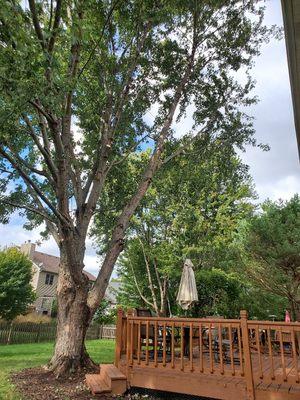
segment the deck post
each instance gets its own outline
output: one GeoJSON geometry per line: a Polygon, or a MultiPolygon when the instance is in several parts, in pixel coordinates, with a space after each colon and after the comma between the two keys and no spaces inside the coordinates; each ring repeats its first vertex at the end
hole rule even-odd
{"type": "Polygon", "coordinates": [[[240,313],[241,322],[242,340],[245,368],[245,376],[246,382],[247,396],[248,400],[255,400],[255,396],[253,376],[252,365],[251,354],[249,340],[249,336],[247,319],[248,315],[246,310],[241,310],[240,313]]]}
{"type": "Polygon", "coordinates": [[[123,316],[124,314],[122,308],[118,308],[117,314],[116,329],[116,336],[115,355],[115,366],[118,367],[120,361],[122,348],[123,336],[122,338],[123,332],[123,316]]]}

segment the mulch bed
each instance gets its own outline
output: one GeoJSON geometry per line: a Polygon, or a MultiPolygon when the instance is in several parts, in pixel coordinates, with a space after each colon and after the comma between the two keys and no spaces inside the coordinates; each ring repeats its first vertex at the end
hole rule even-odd
{"type": "Polygon", "coordinates": [[[42,368],[31,368],[12,374],[10,378],[11,381],[26,400],[67,400],[71,399],[78,400],[82,400],[107,399],[107,396],[92,396],[85,384],[85,373],[78,374],[67,379],[56,379],[52,372],[50,372],[42,368]]]}
{"type": "Polygon", "coordinates": [[[89,391],[85,383],[85,372],[78,374],[67,379],[56,379],[53,373],[39,367],[37,368],[26,369],[16,373],[11,374],[10,379],[25,400],[108,400],[113,398],[116,400],[155,400],[162,400],[171,398],[174,400],[193,400],[200,399],[199,397],[184,395],[179,395],[163,392],[132,389],[130,392],[123,396],[109,396],[101,395],[93,396],[89,391]]]}

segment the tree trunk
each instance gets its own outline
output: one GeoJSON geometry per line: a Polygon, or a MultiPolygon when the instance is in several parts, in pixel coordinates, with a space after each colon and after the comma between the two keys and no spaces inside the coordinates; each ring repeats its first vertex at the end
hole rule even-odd
{"type": "Polygon", "coordinates": [[[58,377],[84,369],[87,370],[95,368],[95,365],[87,353],[84,342],[87,330],[92,317],[91,313],[87,305],[88,287],[88,279],[80,270],[80,274],[75,274],[75,276],[80,277],[80,281],[75,282],[74,275],[74,273],[70,274],[72,268],[66,260],[61,261],[57,292],[58,307],[57,330],[57,335],[54,354],[50,362],[50,368],[54,373],[58,377]]]}

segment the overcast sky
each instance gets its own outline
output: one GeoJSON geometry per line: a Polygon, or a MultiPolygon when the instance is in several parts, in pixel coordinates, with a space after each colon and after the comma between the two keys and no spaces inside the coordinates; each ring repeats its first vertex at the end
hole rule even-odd
{"type": "MultiPolygon", "coordinates": [[[[279,198],[288,199],[295,193],[300,191],[300,166],[298,156],[294,126],[289,80],[284,39],[280,42],[273,40],[263,47],[261,56],[257,59],[253,74],[257,82],[255,92],[261,101],[251,109],[251,113],[255,118],[256,137],[259,142],[268,143],[272,149],[268,152],[264,152],[259,149],[251,148],[242,156],[244,161],[250,166],[250,172],[253,178],[260,202],[268,198],[275,200],[279,198]]],[[[29,239],[36,241],[40,239],[38,231],[32,232],[25,231],[22,227],[22,221],[17,217],[12,219],[9,225],[0,225],[0,246],[12,244],[20,244],[29,239]]],[[[265,22],[269,25],[273,24],[282,25],[282,18],[280,0],[268,0],[265,22]]],[[[99,263],[91,242],[88,241],[85,261],[86,269],[95,274],[97,273],[99,263]]],[[[54,241],[50,240],[44,243],[37,249],[58,256],[58,250],[54,241]]]]}

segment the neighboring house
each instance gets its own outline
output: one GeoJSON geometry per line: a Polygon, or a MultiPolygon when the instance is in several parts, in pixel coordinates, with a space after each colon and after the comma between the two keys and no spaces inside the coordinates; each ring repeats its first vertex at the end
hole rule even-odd
{"type": "MultiPolygon", "coordinates": [[[[36,244],[29,241],[20,246],[20,250],[29,257],[32,262],[33,275],[32,280],[32,285],[36,293],[37,298],[33,306],[36,312],[41,314],[50,315],[53,303],[56,297],[56,293],[60,258],[37,251],[36,250],[36,244]]],[[[109,302],[113,309],[117,304],[117,293],[121,284],[118,280],[112,280],[109,284],[106,292],[105,297],[109,302]]],[[[92,274],[86,271],[83,271],[89,279],[91,285],[96,279],[92,274]]]]}
{"type": "MultiPolygon", "coordinates": [[[[51,308],[56,297],[56,293],[60,258],[37,251],[36,250],[36,245],[29,241],[21,245],[20,250],[29,257],[32,262],[33,273],[32,282],[32,286],[33,286],[37,296],[34,306],[36,312],[43,314],[51,314],[51,308]]],[[[95,281],[95,277],[87,271],[83,271],[89,279],[91,283],[95,281]]]]}
{"type": "Polygon", "coordinates": [[[109,301],[110,305],[111,308],[115,308],[117,305],[117,295],[120,289],[122,283],[119,281],[115,279],[112,279],[109,284],[106,291],[105,296],[105,298],[109,301]]]}

